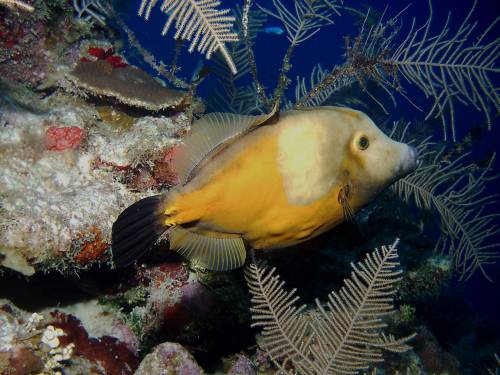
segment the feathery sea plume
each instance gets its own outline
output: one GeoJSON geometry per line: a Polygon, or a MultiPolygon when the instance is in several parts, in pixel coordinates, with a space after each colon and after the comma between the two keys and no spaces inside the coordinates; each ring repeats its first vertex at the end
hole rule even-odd
{"type": "MultiPolygon", "coordinates": [[[[435,250],[441,253],[448,254],[454,259],[454,267],[462,279],[467,280],[478,270],[490,281],[492,281],[484,268],[488,265],[494,263],[496,259],[500,258],[500,254],[496,250],[500,245],[494,238],[500,231],[495,221],[500,217],[499,213],[491,212],[491,206],[497,202],[497,196],[493,194],[484,194],[487,183],[498,176],[490,176],[496,154],[492,155],[484,168],[480,168],[474,163],[465,162],[471,153],[464,153],[453,160],[444,157],[446,151],[445,147],[437,148],[430,140],[431,136],[421,140],[416,147],[422,162],[414,172],[400,179],[392,186],[392,190],[405,202],[415,206],[419,209],[435,213],[440,229],[441,234],[436,244],[435,250]]],[[[403,140],[406,135],[406,128],[397,139],[403,140]]],[[[415,139],[409,143],[416,143],[415,139]]]]}
{"type": "Polygon", "coordinates": [[[226,63],[222,54],[215,54],[213,60],[213,70],[217,78],[217,83],[222,89],[214,90],[214,95],[210,97],[208,105],[215,111],[222,111],[243,114],[262,113],[263,109],[258,97],[256,85],[238,85],[244,77],[251,73],[252,68],[249,57],[250,50],[247,47],[246,38],[248,42],[253,47],[257,35],[263,30],[263,26],[266,22],[268,18],[266,14],[259,10],[253,10],[244,17],[242,9],[237,5],[235,9],[235,31],[238,36],[239,41],[229,44],[228,50],[238,70],[237,74],[233,74],[226,63]]]}
{"type": "Polygon", "coordinates": [[[88,22],[94,20],[98,22],[102,26],[106,25],[106,16],[109,16],[109,12],[102,0],[73,0],[72,4],[74,9],[76,13],[76,17],[88,22]]]}
{"type": "Polygon", "coordinates": [[[326,304],[316,300],[317,310],[307,311],[305,304],[297,308],[296,303],[299,299],[295,289],[288,292],[284,288],[284,283],[274,272],[259,264],[250,264],[245,271],[246,279],[252,298],[253,327],[262,327],[263,340],[261,347],[283,373],[290,374],[354,374],[367,369],[373,364],[383,360],[382,355],[384,350],[401,354],[411,348],[406,344],[414,335],[397,339],[382,332],[387,325],[382,318],[393,313],[392,297],[395,293],[395,286],[400,280],[400,274],[396,240],[393,244],[379,248],[367,255],[364,261],[351,265],[353,270],[349,279],[344,280],[344,286],[337,292],[333,291],[329,296],[326,304]]]}
{"type": "MultiPolygon", "coordinates": [[[[168,17],[161,33],[163,36],[167,33],[171,25],[175,22],[176,32],[173,38],[191,41],[188,51],[191,53],[196,49],[203,54],[209,59],[215,51],[219,50],[233,73],[237,74],[237,69],[225,45],[226,42],[234,42],[238,40],[238,35],[231,30],[235,19],[233,16],[229,16],[230,9],[219,10],[220,1],[216,0],[163,0],[160,8],[168,17]]],[[[148,20],[153,9],[159,0],[142,0],[138,14],[148,20]]]]}
{"type": "Polygon", "coordinates": [[[367,26],[368,12],[359,35],[351,42],[349,38],[346,51],[347,59],[345,64],[334,68],[304,94],[304,92],[294,106],[299,108],[307,106],[314,98],[326,94],[340,79],[345,80],[353,77],[358,81],[373,80],[387,92],[395,90],[421,111],[405,93],[404,84],[416,85],[431,101],[431,105],[425,119],[440,118],[443,128],[443,138],[447,141],[450,131],[452,140],[456,141],[455,108],[461,105],[468,105],[480,112],[486,117],[488,128],[491,128],[492,109],[497,115],[500,111],[500,100],[494,77],[500,73],[497,63],[500,53],[500,38],[491,35],[499,19],[498,17],[482,31],[477,32],[477,22],[470,22],[477,3],[475,0],[467,15],[455,32],[450,27],[451,11],[439,33],[431,33],[433,13],[431,0],[429,0],[429,17],[423,25],[417,28],[415,18],[403,41],[397,39],[402,30],[398,23],[399,16],[406,8],[397,15],[384,22],[385,11],[375,25],[367,26]]]}
{"type": "Polygon", "coordinates": [[[291,11],[283,4],[281,0],[272,0],[274,11],[258,5],[261,10],[268,15],[280,21],[285,29],[290,44],[283,58],[277,85],[274,93],[273,106],[280,105],[282,96],[290,81],[287,75],[291,67],[291,59],[293,52],[297,46],[314,36],[324,27],[334,23],[333,18],[340,15],[339,8],[335,1],[325,0],[312,2],[304,0],[295,1],[293,11],[291,11]]]}
{"type": "Polygon", "coordinates": [[[439,33],[432,34],[430,30],[433,19],[432,2],[429,0],[429,16],[426,22],[418,28],[414,18],[406,38],[395,50],[390,57],[382,59],[381,64],[393,68],[397,73],[396,79],[403,79],[417,86],[425,95],[433,101],[431,109],[427,112],[426,119],[435,118],[440,118],[443,126],[443,134],[445,141],[448,137],[448,133],[451,129],[451,138],[456,142],[455,119],[455,107],[460,104],[469,105],[479,111],[486,117],[488,128],[491,127],[490,106],[498,114],[500,110],[500,99],[498,93],[498,88],[494,86],[493,75],[500,73],[500,69],[496,66],[500,53],[500,36],[489,40],[491,32],[499,20],[497,17],[476,39],[473,34],[478,23],[470,21],[478,0],[475,0],[469,12],[456,31],[452,32],[449,26],[451,18],[450,11],[439,33]]]}

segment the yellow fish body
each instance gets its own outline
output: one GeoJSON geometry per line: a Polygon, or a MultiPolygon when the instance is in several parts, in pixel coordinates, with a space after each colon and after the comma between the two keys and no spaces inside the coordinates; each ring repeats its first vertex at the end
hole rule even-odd
{"type": "Polygon", "coordinates": [[[242,116],[227,114],[209,114],[194,124],[192,134],[186,138],[184,148],[176,162],[182,184],[162,197],[150,197],[136,203],[123,212],[113,226],[113,254],[117,265],[129,264],[152,245],[163,231],[169,229],[170,248],[210,269],[223,270],[239,267],[244,263],[248,246],[254,249],[269,249],[289,246],[314,237],[337,225],[370,201],[394,181],[412,171],[416,165],[416,154],[413,148],[390,139],[362,112],[340,107],[317,107],[312,109],[282,113],[277,123],[269,124],[273,116],[242,116]]]}

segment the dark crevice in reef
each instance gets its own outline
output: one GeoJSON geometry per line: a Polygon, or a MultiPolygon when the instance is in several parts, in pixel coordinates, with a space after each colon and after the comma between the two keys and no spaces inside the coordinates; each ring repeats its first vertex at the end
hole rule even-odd
{"type": "Polygon", "coordinates": [[[48,273],[39,272],[28,278],[20,276],[16,273],[5,270],[0,278],[0,298],[4,298],[10,300],[17,306],[28,311],[35,311],[56,306],[62,307],[87,300],[103,293],[103,290],[112,286],[121,280],[125,275],[126,271],[122,270],[104,270],[102,266],[100,269],[90,270],[81,272],[77,275],[69,277],[55,271],[48,273]]]}

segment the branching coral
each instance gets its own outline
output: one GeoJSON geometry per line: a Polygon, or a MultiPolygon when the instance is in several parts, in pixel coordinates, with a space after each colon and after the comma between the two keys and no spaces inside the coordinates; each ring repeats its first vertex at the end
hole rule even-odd
{"type": "MultiPolygon", "coordinates": [[[[234,21],[234,17],[227,15],[230,9],[220,10],[216,9],[221,3],[216,0],[163,0],[161,8],[162,12],[169,15],[161,34],[165,35],[174,21],[177,30],[174,37],[180,39],[191,41],[189,52],[192,52],[196,48],[209,59],[215,51],[219,50],[222,54],[231,70],[234,74],[238,73],[236,67],[225,45],[226,42],[234,42],[238,40],[237,35],[231,31],[232,25],[234,21]]],[[[139,16],[143,16],[148,20],[152,10],[159,0],[142,0],[141,5],[138,12],[139,16]]]]}
{"type": "Polygon", "coordinates": [[[271,16],[281,21],[285,28],[290,44],[283,59],[277,86],[274,95],[274,105],[279,105],[284,91],[290,82],[287,75],[291,67],[290,59],[294,50],[298,45],[314,36],[317,33],[325,26],[333,24],[333,17],[340,14],[334,1],[322,0],[324,1],[313,2],[302,0],[294,2],[294,12],[292,12],[279,0],[272,1],[276,13],[266,8],[259,6],[262,11],[271,16]]]}
{"type": "MultiPolygon", "coordinates": [[[[304,77],[297,77],[297,81],[295,89],[295,103],[301,103],[296,107],[304,107],[317,106],[321,105],[335,93],[342,89],[342,88],[350,86],[356,82],[355,76],[348,74],[341,74],[330,84],[326,85],[324,89],[318,91],[317,95],[308,95],[309,91],[309,88],[317,87],[318,83],[325,82],[325,79],[330,72],[322,68],[321,64],[317,64],[310,73],[309,81],[308,83],[304,77]]],[[[294,103],[289,103],[287,107],[292,107],[294,103]]],[[[340,68],[338,67],[333,69],[338,72],[340,68]]]]}
{"type": "Polygon", "coordinates": [[[473,32],[478,24],[469,22],[478,1],[475,0],[471,9],[456,31],[451,32],[449,27],[451,12],[448,16],[439,33],[432,35],[430,30],[433,19],[432,4],[429,0],[430,13],[426,23],[419,27],[415,27],[415,18],[406,38],[389,58],[382,59],[381,64],[396,70],[398,74],[408,82],[414,84],[428,97],[434,102],[425,119],[436,117],[441,118],[445,141],[448,134],[448,126],[452,131],[452,139],[456,141],[455,124],[455,106],[461,103],[472,106],[486,116],[488,126],[491,127],[490,105],[495,109],[497,115],[500,110],[500,99],[491,75],[500,73],[500,69],[495,66],[500,55],[500,36],[488,41],[489,36],[499,19],[495,19],[480,35],[477,39],[473,41],[473,32]]]}
{"type": "Polygon", "coordinates": [[[89,22],[93,20],[97,21],[102,26],[106,25],[106,16],[109,16],[108,11],[104,5],[102,0],[73,0],[73,8],[75,9],[77,17],[85,21],[89,22]]]}
{"type": "Polygon", "coordinates": [[[289,374],[293,373],[308,374],[354,374],[376,362],[382,361],[382,349],[398,353],[409,350],[407,343],[413,336],[396,339],[380,332],[386,325],[382,319],[387,315],[393,313],[392,296],[395,292],[395,286],[400,280],[400,274],[396,242],[389,246],[384,246],[367,255],[364,261],[352,266],[353,270],[350,279],[346,279],[340,291],[330,293],[326,305],[317,301],[317,311],[305,312],[305,306],[296,307],[297,298],[295,290],[288,292],[283,289],[284,283],[271,271],[257,264],[251,264],[246,271],[246,278],[252,297],[254,326],[262,327],[264,339],[261,346],[282,372],[289,374]]]}
{"type": "MultiPolygon", "coordinates": [[[[236,14],[235,30],[239,36],[239,41],[231,44],[229,47],[229,52],[234,60],[238,71],[237,75],[232,73],[221,55],[214,55],[214,71],[223,90],[215,90],[214,96],[210,98],[209,105],[214,108],[214,111],[221,111],[244,114],[250,114],[254,112],[262,112],[262,104],[259,100],[258,90],[257,86],[259,83],[249,86],[244,85],[240,86],[238,84],[244,76],[252,73],[253,65],[254,61],[249,57],[252,52],[250,48],[254,43],[256,37],[262,30],[263,26],[267,20],[267,15],[259,10],[255,10],[244,15],[242,10],[236,6],[236,14]]],[[[263,87],[259,89],[263,92],[263,87]]],[[[262,99],[267,101],[267,98],[262,99]]]]}
{"type": "Polygon", "coordinates": [[[302,107],[318,96],[324,95],[340,80],[344,80],[355,77],[358,82],[368,78],[374,80],[388,92],[394,87],[409,100],[404,93],[401,77],[405,82],[416,85],[433,103],[427,113],[426,119],[435,117],[440,118],[443,125],[443,133],[445,141],[451,129],[452,140],[456,141],[455,122],[455,106],[460,105],[471,105],[486,117],[489,128],[491,124],[490,106],[498,113],[500,109],[500,100],[493,76],[500,72],[496,66],[500,53],[500,38],[491,38],[490,34],[497,23],[498,18],[482,32],[477,40],[472,41],[477,23],[469,23],[476,5],[476,1],[456,32],[451,32],[449,26],[451,15],[450,13],[440,32],[433,36],[430,31],[433,14],[430,0],[429,1],[430,14],[423,26],[416,27],[414,19],[410,29],[402,43],[395,40],[400,31],[396,26],[398,15],[385,22],[381,17],[377,24],[365,30],[364,26],[356,39],[347,46],[347,64],[334,68],[318,82],[296,103],[296,107],[302,107]]]}
{"type": "Polygon", "coordinates": [[[467,280],[476,270],[480,270],[485,277],[491,281],[485,270],[485,266],[494,262],[500,255],[494,250],[500,246],[494,239],[496,234],[500,233],[500,229],[494,222],[500,215],[496,213],[491,213],[489,207],[496,202],[496,195],[484,195],[485,184],[495,178],[488,175],[491,171],[495,156],[493,155],[484,169],[480,169],[475,163],[469,164],[465,162],[470,153],[463,154],[454,160],[449,161],[444,158],[445,147],[437,150],[433,148],[428,137],[417,146],[420,156],[424,162],[411,174],[397,181],[391,188],[406,202],[413,204],[420,209],[435,212],[440,224],[441,236],[436,245],[436,250],[443,253],[447,253],[454,258],[454,268],[460,274],[461,278],[467,280]]]}

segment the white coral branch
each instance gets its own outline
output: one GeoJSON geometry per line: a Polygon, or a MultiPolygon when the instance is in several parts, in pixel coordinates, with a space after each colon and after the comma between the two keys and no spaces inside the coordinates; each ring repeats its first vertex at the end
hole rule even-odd
{"type": "Polygon", "coordinates": [[[451,12],[437,35],[431,35],[431,27],[433,16],[431,0],[429,0],[429,6],[430,12],[427,20],[421,27],[417,27],[414,19],[405,40],[399,46],[391,57],[383,62],[396,68],[398,73],[408,82],[417,86],[427,97],[432,99],[434,103],[427,115],[426,120],[433,117],[442,119],[444,137],[445,141],[450,127],[453,141],[456,141],[455,122],[455,107],[459,104],[471,105],[486,116],[488,128],[491,128],[491,108],[498,114],[500,110],[500,99],[494,77],[500,73],[497,63],[500,53],[500,39],[491,33],[500,18],[496,18],[480,35],[476,41],[472,41],[477,23],[471,23],[470,20],[475,9],[477,0],[473,4],[468,14],[455,32],[450,31],[451,12]]]}
{"type": "Polygon", "coordinates": [[[90,21],[92,19],[96,21],[103,26],[106,25],[106,19],[105,15],[109,15],[106,9],[100,0],[73,0],[73,7],[77,13],[77,17],[86,21],[90,21]]]}
{"type": "Polygon", "coordinates": [[[474,164],[468,164],[463,161],[471,154],[466,153],[452,161],[445,161],[444,148],[437,151],[432,149],[428,137],[417,146],[420,157],[424,162],[412,173],[397,181],[392,187],[393,191],[405,202],[414,204],[417,208],[435,212],[440,223],[441,236],[436,246],[437,251],[448,254],[454,258],[454,266],[460,275],[460,279],[469,279],[478,269],[489,281],[493,281],[486,272],[485,266],[490,264],[500,257],[497,250],[500,244],[494,238],[500,232],[500,228],[494,222],[500,215],[499,213],[489,213],[490,207],[497,203],[496,195],[483,195],[486,183],[497,177],[490,175],[495,157],[494,153],[487,166],[482,171],[474,164]]]}
{"type": "MultiPolygon", "coordinates": [[[[235,42],[239,40],[237,34],[231,31],[235,18],[227,15],[230,11],[229,9],[218,10],[221,1],[215,0],[164,0],[160,8],[162,12],[168,15],[168,17],[161,34],[165,35],[174,21],[176,29],[175,38],[190,41],[189,52],[191,53],[195,48],[209,59],[215,51],[220,51],[231,70],[233,74],[237,74],[237,69],[225,45],[226,42],[235,42]]],[[[148,20],[152,10],[159,0],[142,0],[138,14],[148,20]]]]}

